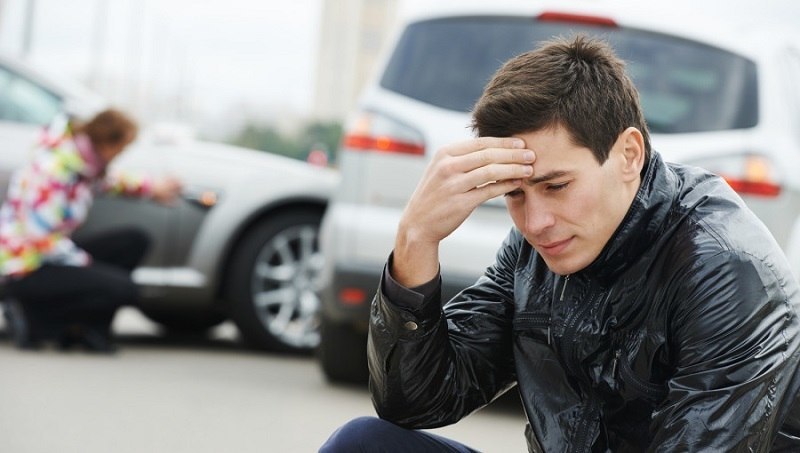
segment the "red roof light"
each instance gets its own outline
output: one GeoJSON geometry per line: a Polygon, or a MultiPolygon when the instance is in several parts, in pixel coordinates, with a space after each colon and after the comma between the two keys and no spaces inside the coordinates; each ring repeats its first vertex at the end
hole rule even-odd
{"type": "Polygon", "coordinates": [[[612,19],[604,17],[580,14],[548,11],[539,14],[538,21],[577,23],[581,24],[602,26],[618,28],[618,24],[612,19]]]}

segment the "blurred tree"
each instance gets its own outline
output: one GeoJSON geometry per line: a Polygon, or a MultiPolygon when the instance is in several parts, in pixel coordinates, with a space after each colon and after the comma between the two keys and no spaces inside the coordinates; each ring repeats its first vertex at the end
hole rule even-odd
{"type": "Polygon", "coordinates": [[[335,154],[338,149],[339,144],[342,137],[343,129],[341,124],[337,122],[313,122],[305,127],[301,136],[306,153],[317,147],[317,144],[322,144],[324,149],[328,153],[329,163],[335,159],[335,154]]]}
{"type": "Polygon", "coordinates": [[[298,149],[296,141],[286,137],[272,126],[267,126],[252,124],[248,124],[228,141],[234,145],[261,150],[294,158],[302,158],[298,149]]]}
{"type": "Polygon", "coordinates": [[[333,161],[342,135],[342,125],[337,122],[311,122],[303,127],[296,135],[288,136],[282,133],[273,126],[256,124],[251,123],[246,125],[236,134],[227,141],[232,144],[249,148],[261,150],[300,160],[306,160],[310,151],[321,148],[329,154],[329,161],[333,161]]]}

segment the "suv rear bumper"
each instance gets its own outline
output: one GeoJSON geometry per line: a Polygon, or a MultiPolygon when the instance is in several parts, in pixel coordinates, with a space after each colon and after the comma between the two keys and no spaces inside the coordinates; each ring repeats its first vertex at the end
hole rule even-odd
{"type": "MultiPolygon", "coordinates": [[[[331,283],[324,288],[321,294],[322,310],[322,315],[326,320],[340,324],[349,324],[355,329],[366,333],[368,324],[370,306],[378,287],[381,277],[383,266],[353,265],[336,265],[333,270],[331,283]],[[351,300],[347,301],[342,297],[344,292],[352,293],[359,290],[365,295],[362,303],[355,303],[351,300]]],[[[475,282],[475,278],[471,277],[448,275],[443,275],[442,292],[443,300],[448,300],[462,290],[475,282]]]]}

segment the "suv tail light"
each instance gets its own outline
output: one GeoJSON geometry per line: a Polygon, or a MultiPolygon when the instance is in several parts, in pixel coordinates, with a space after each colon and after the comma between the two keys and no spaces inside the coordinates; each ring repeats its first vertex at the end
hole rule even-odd
{"type": "Polygon", "coordinates": [[[343,146],[348,149],[358,151],[395,153],[424,156],[425,152],[425,144],[421,133],[409,126],[380,114],[373,112],[365,111],[357,115],[352,121],[343,138],[343,146]]]}
{"type": "Polygon", "coordinates": [[[729,156],[722,159],[715,159],[711,165],[701,165],[723,177],[734,190],[741,195],[745,195],[765,197],[776,197],[781,194],[782,188],[775,164],[766,156],[758,154],[744,154],[746,155],[729,156]]]}
{"type": "Polygon", "coordinates": [[[339,292],[339,300],[342,305],[352,306],[363,305],[367,300],[367,295],[366,291],[360,288],[348,287],[346,288],[342,288],[339,292]]]}

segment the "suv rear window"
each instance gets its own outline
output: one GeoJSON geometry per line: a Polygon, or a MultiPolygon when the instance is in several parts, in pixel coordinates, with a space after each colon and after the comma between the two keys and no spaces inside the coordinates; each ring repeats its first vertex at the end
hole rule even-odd
{"type": "Polygon", "coordinates": [[[578,32],[601,36],[608,40],[627,64],[627,69],[638,89],[650,130],[655,133],[679,133],[746,128],[755,126],[758,119],[758,102],[755,64],[750,60],[724,50],[677,37],[628,28],[613,28],[537,21],[533,18],[509,17],[461,17],[417,22],[409,25],[402,34],[380,82],[384,88],[417,100],[449,110],[469,112],[492,75],[505,60],[533,48],[540,42],[555,36],[568,36],[578,32]]]}

